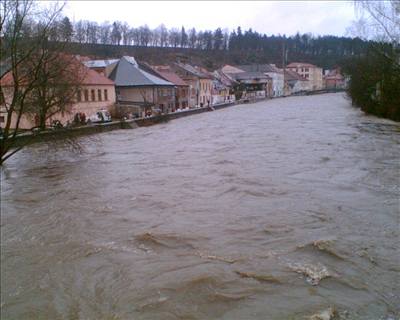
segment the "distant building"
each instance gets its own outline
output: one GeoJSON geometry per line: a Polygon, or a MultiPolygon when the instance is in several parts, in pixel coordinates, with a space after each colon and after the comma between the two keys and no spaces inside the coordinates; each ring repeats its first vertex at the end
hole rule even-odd
{"type": "Polygon", "coordinates": [[[83,61],[83,64],[89,68],[102,74],[108,76],[107,71],[106,71],[108,66],[113,65],[119,61],[119,59],[104,59],[102,60],[87,60],[83,61]]]}
{"type": "Polygon", "coordinates": [[[175,106],[174,104],[175,109],[180,108],[184,109],[185,108],[189,108],[189,85],[181,78],[174,72],[170,66],[153,66],[153,67],[159,75],[161,77],[175,85],[175,106]]]}
{"type": "Polygon", "coordinates": [[[152,112],[156,109],[160,109],[164,113],[170,112],[174,106],[175,102],[174,84],[141,69],[136,61],[133,57],[124,56],[116,63],[109,75],[109,78],[114,81],[116,93],[117,106],[121,116],[126,115],[144,116],[152,112]]]}
{"type": "Polygon", "coordinates": [[[234,79],[238,84],[235,89],[235,94],[238,99],[247,99],[264,98],[272,95],[272,78],[259,71],[247,72],[240,68],[228,65],[221,68],[221,71],[228,76],[234,79]]]}
{"type": "Polygon", "coordinates": [[[221,69],[220,69],[213,72],[214,79],[213,82],[213,92],[212,101],[213,105],[223,103],[235,102],[234,87],[239,84],[237,81],[223,73],[221,69]]]}
{"type": "Polygon", "coordinates": [[[323,77],[325,88],[330,89],[344,89],[346,86],[345,77],[341,74],[340,69],[334,69],[332,70],[327,70],[327,71],[323,77]]]}
{"type": "MultiPolygon", "coordinates": [[[[75,68],[82,76],[82,80],[76,93],[76,101],[63,112],[58,112],[47,119],[46,124],[50,125],[53,120],[58,120],[64,125],[68,123],[72,123],[77,113],[84,114],[86,119],[100,110],[106,110],[113,114],[116,100],[115,93],[114,82],[102,75],[86,67],[77,60],[75,68]]],[[[7,73],[1,80],[1,89],[4,96],[5,102],[12,98],[12,91],[11,93],[13,79],[11,73],[7,73]]],[[[25,114],[21,119],[19,126],[19,129],[30,129],[38,125],[38,120],[32,115],[25,114]]],[[[0,106],[0,126],[3,127],[7,117],[7,114],[4,109],[4,104],[0,106]]],[[[15,123],[11,123],[11,127],[15,128],[15,123]]]]}
{"type": "Polygon", "coordinates": [[[310,89],[310,81],[302,76],[296,72],[289,70],[285,70],[285,95],[289,95],[307,91],[311,90],[310,89]]]}
{"type": "Polygon", "coordinates": [[[254,64],[250,65],[240,65],[236,67],[240,69],[249,72],[261,72],[268,76],[272,79],[272,85],[271,92],[267,95],[273,97],[278,97],[284,95],[284,82],[283,71],[279,69],[273,64],[254,64]]]}
{"type": "Polygon", "coordinates": [[[212,88],[213,84],[212,82],[213,78],[207,73],[203,72],[200,68],[192,66],[188,64],[180,63],[176,63],[172,65],[172,69],[189,85],[189,107],[200,106],[205,106],[211,104],[212,96],[212,88]]]}
{"type": "Polygon", "coordinates": [[[323,81],[323,75],[322,68],[320,68],[312,64],[299,62],[293,62],[286,66],[286,69],[296,72],[309,81],[310,85],[310,90],[319,90],[323,89],[324,86],[323,81]]]}
{"type": "Polygon", "coordinates": [[[221,69],[221,71],[225,74],[232,74],[241,73],[245,71],[245,70],[239,68],[234,66],[228,65],[224,65],[221,69]]]}

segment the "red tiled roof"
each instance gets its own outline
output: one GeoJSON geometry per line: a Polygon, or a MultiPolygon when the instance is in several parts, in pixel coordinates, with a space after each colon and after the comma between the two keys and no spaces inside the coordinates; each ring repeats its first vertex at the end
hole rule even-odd
{"type": "MultiPolygon", "coordinates": [[[[74,69],[72,73],[78,73],[81,79],[81,85],[114,85],[114,82],[103,75],[85,66],[73,57],[74,60],[68,62],[71,69],[74,69]]],[[[13,86],[13,78],[12,73],[13,72],[9,71],[1,78],[0,82],[1,86],[13,86]]],[[[23,80],[22,82],[21,84],[23,84],[23,80]]]]}
{"type": "Polygon", "coordinates": [[[177,73],[172,72],[169,66],[153,66],[153,67],[157,72],[161,76],[168,81],[178,86],[187,86],[189,85],[176,74],[177,73]]]}
{"type": "Polygon", "coordinates": [[[114,85],[114,82],[103,75],[85,66],[83,66],[85,70],[82,72],[85,72],[84,79],[83,77],[82,84],[85,85],[114,85]]]}
{"type": "Polygon", "coordinates": [[[307,81],[309,80],[305,78],[301,76],[301,75],[294,71],[290,70],[285,70],[285,76],[286,80],[296,80],[303,81],[307,81]]]}
{"type": "Polygon", "coordinates": [[[229,74],[236,73],[240,73],[245,71],[243,70],[238,68],[230,65],[226,65],[224,66],[223,66],[221,70],[222,70],[223,73],[227,73],[229,74]]]}
{"type": "Polygon", "coordinates": [[[0,83],[0,85],[3,86],[11,86],[13,84],[13,80],[12,73],[13,72],[9,71],[1,78],[0,83]]]}
{"type": "Polygon", "coordinates": [[[329,74],[323,77],[325,78],[323,79],[328,80],[342,80],[345,78],[340,74],[329,74]]]}

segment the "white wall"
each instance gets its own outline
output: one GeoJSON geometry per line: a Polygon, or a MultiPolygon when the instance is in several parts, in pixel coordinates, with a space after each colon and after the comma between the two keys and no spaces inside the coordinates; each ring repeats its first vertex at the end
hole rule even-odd
{"type": "Polygon", "coordinates": [[[283,73],[269,72],[265,73],[265,74],[272,78],[272,84],[273,96],[275,97],[282,96],[284,93],[284,80],[283,73]]]}

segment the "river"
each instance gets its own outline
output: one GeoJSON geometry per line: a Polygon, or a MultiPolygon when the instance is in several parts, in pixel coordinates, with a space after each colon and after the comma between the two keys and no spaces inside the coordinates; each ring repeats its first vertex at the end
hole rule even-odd
{"type": "Polygon", "coordinates": [[[400,316],[399,188],[400,170],[400,124],[364,115],[352,106],[342,93],[269,100],[191,116],[155,126],[128,130],[120,130],[79,138],[84,150],[79,154],[63,147],[54,150],[44,144],[31,145],[17,154],[2,168],[1,195],[1,319],[308,319],[313,315],[336,314],[336,319],[397,320],[400,316]]]}

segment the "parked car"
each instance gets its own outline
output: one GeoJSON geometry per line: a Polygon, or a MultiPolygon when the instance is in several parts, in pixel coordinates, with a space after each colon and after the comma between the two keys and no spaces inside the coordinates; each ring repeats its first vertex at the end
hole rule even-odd
{"type": "Polygon", "coordinates": [[[88,118],[88,122],[95,123],[99,123],[110,122],[112,121],[110,113],[106,110],[101,110],[92,115],[88,118]]]}

